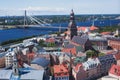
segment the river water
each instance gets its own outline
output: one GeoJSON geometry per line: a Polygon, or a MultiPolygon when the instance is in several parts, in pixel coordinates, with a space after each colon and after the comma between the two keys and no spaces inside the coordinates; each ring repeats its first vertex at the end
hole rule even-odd
{"type": "MultiPolygon", "coordinates": [[[[25,28],[27,29],[21,28],[22,29],[17,28],[15,29],[1,30],[0,31],[0,43],[6,41],[16,39],[27,37],[35,35],[38,36],[36,35],[48,34],[49,33],[58,31],[60,29],[54,29],[50,28],[46,29],[36,28],[25,28]]],[[[106,26],[118,25],[120,23],[120,19],[118,20],[109,20],[99,21],[95,21],[95,26],[103,27],[106,26]]],[[[77,22],[77,26],[91,26],[92,22],[90,21],[86,21],[88,22],[77,22]]],[[[57,24],[59,23],[52,24],[52,26],[56,26],[60,27],[58,26],[67,27],[68,25],[67,21],[66,23],[61,23],[57,24]]]]}

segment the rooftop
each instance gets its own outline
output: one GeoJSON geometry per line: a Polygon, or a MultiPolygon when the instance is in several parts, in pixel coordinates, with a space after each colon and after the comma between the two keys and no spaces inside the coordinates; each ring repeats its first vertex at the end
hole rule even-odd
{"type": "Polygon", "coordinates": [[[75,67],[75,71],[78,71],[79,69],[82,65],[83,64],[77,64],[75,67]]]}
{"type": "Polygon", "coordinates": [[[109,73],[117,76],[120,76],[120,66],[118,65],[112,65],[111,69],[110,69],[109,73]]]}
{"type": "Polygon", "coordinates": [[[12,70],[0,70],[0,80],[10,80],[8,79],[13,80],[43,80],[43,78],[44,70],[35,70],[26,68],[23,68],[19,70],[23,70],[21,71],[25,73],[23,75],[23,73],[19,76],[14,76],[12,72],[12,70]]]}
{"type": "Polygon", "coordinates": [[[116,38],[114,37],[112,38],[108,38],[108,40],[120,41],[120,38],[116,38]]]}
{"type": "Polygon", "coordinates": [[[49,65],[50,61],[45,58],[41,58],[43,57],[39,58],[34,58],[32,62],[30,63],[33,64],[37,64],[43,67],[47,67],[49,65]]]}
{"type": "Polygon", "coordinates": [[[54,76],[68,76],[69,74],[69,73],[68,69],[66,65],[61,64],[59,65],[54,65],[53,69],[54,71],[54,76]]]}
{"type": "Polygon", "coordinates": [[[85,70],[86,70],[96,67],[100,64],[100,60],[99,62],[98,58],[89,58],[88,61],[87,61],[83,63],[82,64],[85,70]]]}
{"type": "Polygon", "coordinates": [[[76,48],[64,48],[63,47],[62,52],[71,53],[73,54],[71,55],[76,55],[76,48]]]}
{"type": "Polygon", "coordinates": [[[0,52],[0,58],[4,57],[7,53],[6,52],[2,52],[1,54],[0,52]]]}
{"type": "Polygon", "coordinates": [[[0,79],[10,79],[10,78],[12,74],[12,70],[0,70],[0,79]]]}
{"type": "Polygon", "coordinates": [[[99,29],[95,26],[87,27],[83,26],[82,27],[78,27],[78,31],[84,31],[88,28],[92,31],[95,30],[99,29]]]}
{"type": "Polygon", "coordinates": [[[23,75],[21,75],[20,79],[23,80],[43,80],[43,78],[44,70],[27,70],[30,72],[23,75]]]}
{"type": "Polygon", "coordinates": [[[74,42],[78,44],[83,45],[87,42],[88,38],[88,36],[86,35],[82,35],[84,36],[75,36],[72,38],[72,42],[74,42]]]}
{"type": "Polygon", "coordinates": [[[55,42],[55,39],[54,38],[53,38],[46,39],[46,42],[50,42],[51,43],[55,42]]]}
{"type": "Polygon", "coordinates": [[[110,32],[103,32],[100,34],[105,35],[110,35],[112,33],[110,32]]]}
{"type": "Polygon", "coordinates": [[[71,44],[68,44],[64,47],[67,48],[74,48],[75,45],[71,44]]]}

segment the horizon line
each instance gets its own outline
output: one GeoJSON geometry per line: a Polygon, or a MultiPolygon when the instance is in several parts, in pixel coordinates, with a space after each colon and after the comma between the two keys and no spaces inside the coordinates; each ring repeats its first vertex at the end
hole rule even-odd
{"type": "MultiPolygon", "coordinates": [[[[119,13],[102,13],[104,14],[96,13],[91,14],[87,13],[89,14],[85,13],[87,14],[75,14],[75,16],[78,15],[120,15],[119,13]]],[[[37,14],[35,15],[31,15],[34,16],[58,16],[71,15],[69,14],[38,14],[40,15],[37,14]]],[[[25,16],[23,15],[5,15],[7,16],[3,15],[0,15],[0,17],[4,17],[13,16],[25,16]]]]}

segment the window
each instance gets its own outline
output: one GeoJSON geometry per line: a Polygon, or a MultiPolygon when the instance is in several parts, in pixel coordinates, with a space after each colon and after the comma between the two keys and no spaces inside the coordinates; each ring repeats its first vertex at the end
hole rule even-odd
{"type": "Polygon", "coordinates": [[[17,72],[16,68],[15,70],[15,74],[17,72]]]}
{"type": "Polygon", "coordinates": [[[115,67],[114,71],[117,75],[117,69],[115,67]]]}

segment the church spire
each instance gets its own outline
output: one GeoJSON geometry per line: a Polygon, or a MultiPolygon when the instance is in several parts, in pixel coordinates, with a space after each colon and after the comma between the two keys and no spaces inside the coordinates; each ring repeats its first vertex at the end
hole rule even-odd
{"type": "Polygon", "coordinates": [[[72,8],[70,15],[70,22],[72,20],[73,22],[75,18],[74,17],[74,12],[72,8]]]}
{"type": "Polygon", "coordinates": [[[71,39],[70,40],[74,37],[72,36],[77,36],[77,27],[76,26],[74,13],[73,9],[72,8],[70,15],[70,21],[68,26],[68,30],[69,34],[67,34],[67,39],[71,39]]]}

